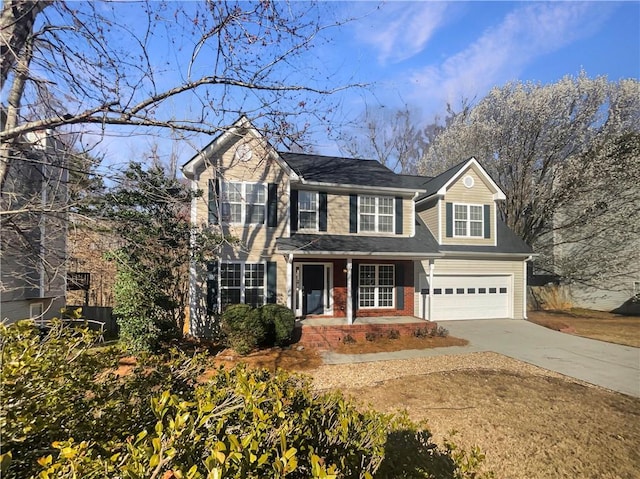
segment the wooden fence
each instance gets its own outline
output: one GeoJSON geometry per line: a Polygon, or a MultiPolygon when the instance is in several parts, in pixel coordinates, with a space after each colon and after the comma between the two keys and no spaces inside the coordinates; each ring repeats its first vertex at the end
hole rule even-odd
{"type": "Polygon", "coordinates": [[[115,318],[112,313],[112,307],[84,306],[77,306],[69,305],[68,308],[76,309],[79,308],[82,310],[82,317],[86,319],[97,321],[104,323],[104,333],[105,337],[110,338],[118,337],[118,326],[115,318]]]}

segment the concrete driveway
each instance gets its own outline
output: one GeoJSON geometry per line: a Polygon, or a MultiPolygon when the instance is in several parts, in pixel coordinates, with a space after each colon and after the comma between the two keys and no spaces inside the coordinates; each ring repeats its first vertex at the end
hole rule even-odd
{"type": "Polygon", "coordinates": [[[409,358],[488,351],[495,352],[596,385],[636,397],[640,397],[640,349],[570,335],[551,330],[523,320],[472,320],[468,321],[438,321],[438,325],[448,329],[452,336],[467,339],[470,345],[462,347],[436,348],[427,350],[357,355],[338,355],[329,352],[324,358],[326,363],[354,362],[409,358]]]}

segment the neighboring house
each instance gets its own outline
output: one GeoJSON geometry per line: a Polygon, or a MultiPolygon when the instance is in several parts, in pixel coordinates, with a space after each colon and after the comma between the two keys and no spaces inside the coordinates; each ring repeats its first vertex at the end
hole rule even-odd
{"type": "Polygon", "coordinates": [[[205,269],[192,264],[190,317],[192,334],[201,334],[209,328],[207,313],[217,313],[232,303],[262,304],[276,302],[289,306],[299,318],[338,317],[350,324],[366,316],[414,316],[430,320],[500,318],[526,318],[526,263],[532,252],[498,217],[496,203],[506,197],[477,161],[471,158],[433,178],[396,174],[376,161],[276,152],[244,117],[229,130],[215,139],[201,152],[183,166],[183,174],[205,195],[192,201],[191,223],[218,225],[224,234],[240,239],[240,246],[226,245],[218,258],[205,269]]]}
{"type": "Polygon", "coordinates": [[[67,255],[68,259],[67,304],[76,306],[83,305],[102,307],[112,307],[114,303],[113,288],[117,271],[115,262],[105,259],[105,253],[116,250],[123,245],[114,234],[108,224],[97,220],[88,220],[80,215],[70,213],[67,240],[67,255]]]}
{"type": "Polygon", "coordinates": [[[49,131],[26,134],[22,146],[22,152],[14,157],[9,167],[8,175],[2,188],[1,207],[0,258],[0,321],[12,322],[22,319],[48,319],[59,314],[60,308],[65,307],[66,274],[67,190],[68,171],[65,165],[65,150],[60,142],[51,137],[49,131]]]}

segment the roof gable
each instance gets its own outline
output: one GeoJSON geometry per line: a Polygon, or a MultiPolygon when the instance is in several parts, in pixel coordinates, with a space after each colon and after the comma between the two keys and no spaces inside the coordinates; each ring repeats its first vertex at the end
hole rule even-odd
{"type": "Polygon", "coordinates": [[[230,143],[235,143],[241,141],[249,136],[259,141],[263,144],[268,156],[277,162],[285,171],[289,175],[293,178],[297,178],[297,175],[280,156],[264,137],[257,131],[246,117],[242,116],[229,128],[217,136],[205,147],[181,167],[182,172],[187,178],[192,179],[196,178],[201,170],[210,164],[213,156],[218,152],[222,150],[230,143]]]}
{"type": "Polygon", "coordinates": [[[433,196],[444,196],[447,190],[467,172],[470,168],[474,168],[481,178],[489,187],[494,192],[493,196],[494,200],[505,200],[506,196],[486,171],[474,157],[472,157],[456,165],[455,165],[426,183],[427,192],[418,199],[418,203],[433,196]]]}

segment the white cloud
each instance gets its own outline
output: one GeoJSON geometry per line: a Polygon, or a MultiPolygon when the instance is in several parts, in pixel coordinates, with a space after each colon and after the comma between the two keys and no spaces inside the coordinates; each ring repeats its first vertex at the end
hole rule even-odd
{"type": "Polygon", "coordinates": [[[539,57],[562,48],[580,38],[590,35],[604,21],[607,7],[602,4],[563,2],[550,4],[529,4],[507,14],[501,23],[485,31],[482,36],[464,50],[449,58],[439,65],[429,65],[410,75],[410,81],[416,88],[413,94],[417,99],[428,100],[442,104],[446,102],[456,104],[463,98],[471,99],[483,96],[492,86],[512,79],[516,79],[526,66],[539,57]]]}
{"type": "Polygon", "coordinates": [[[399,62],[407,59],[419,53],[424,49],[434,33],[442,23],[447,9],[447,4],[443,2],[391,2],[381,6],[377,11],[368,15],[358,23],[356,34],[359,41],[370,45],[376,49],[378,61],[382,64],[399,62]]]}

